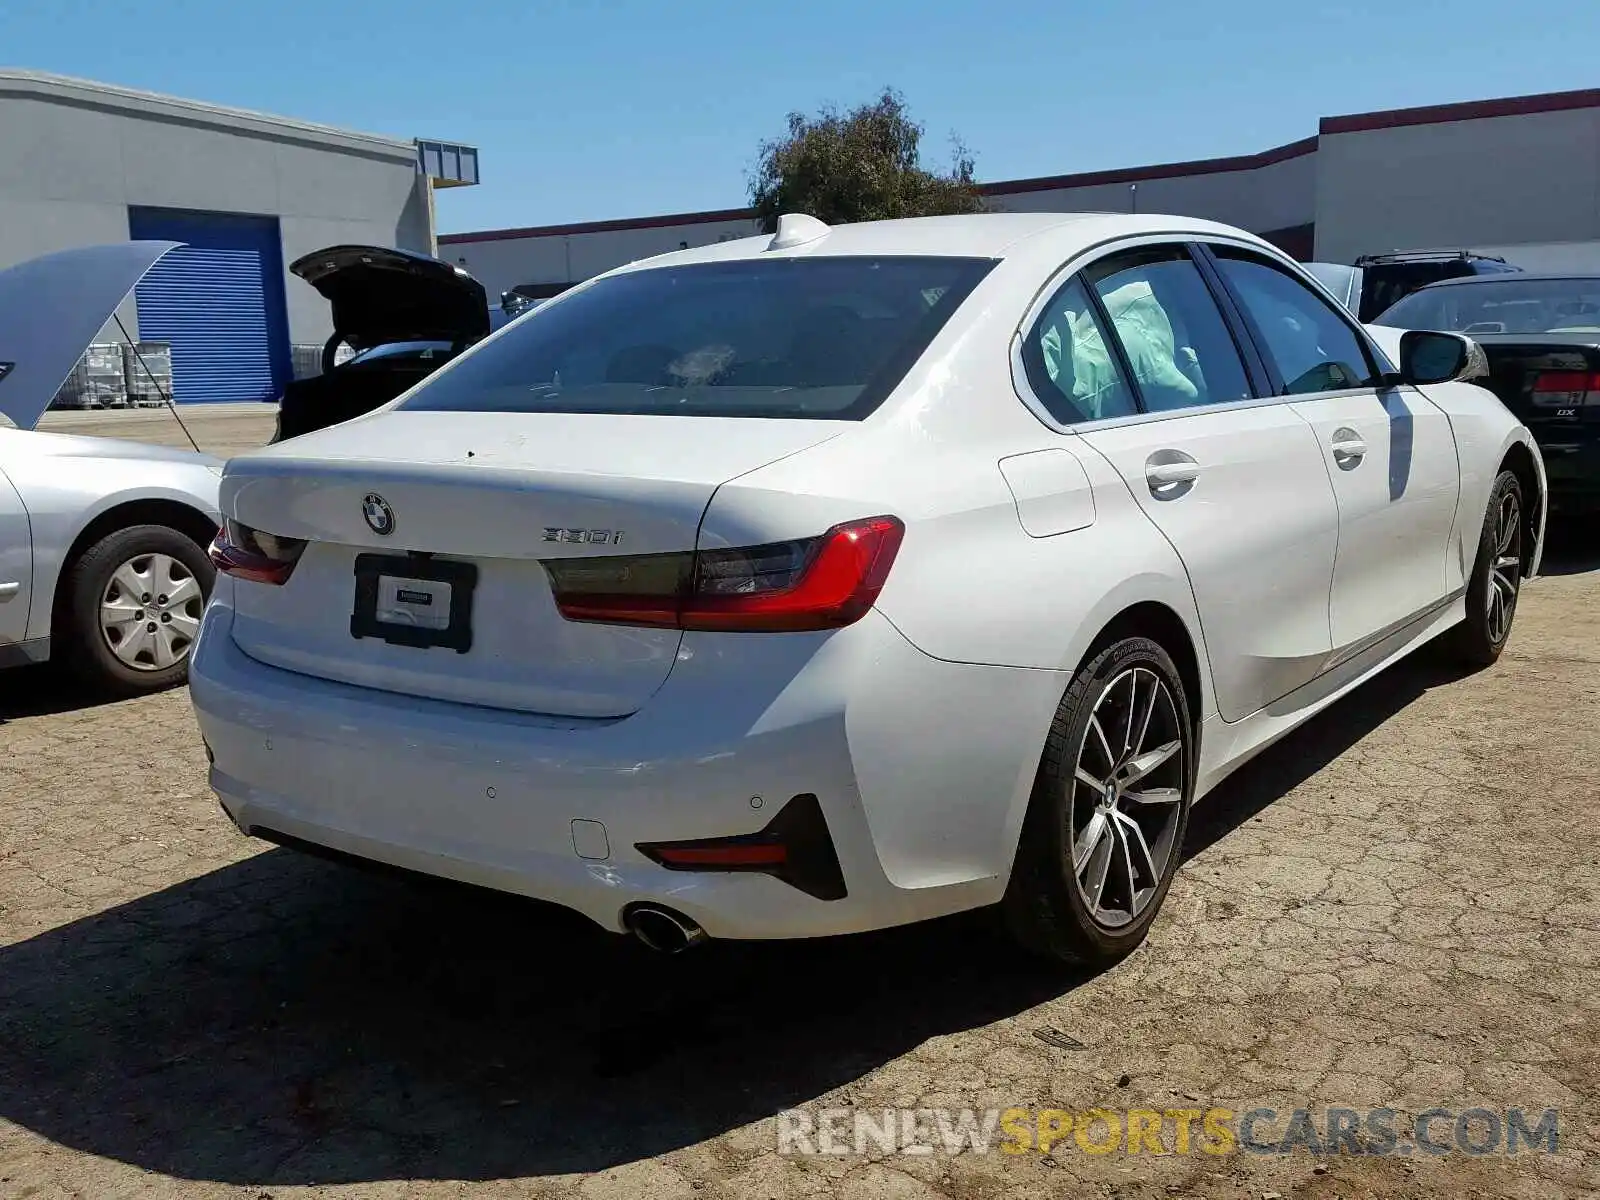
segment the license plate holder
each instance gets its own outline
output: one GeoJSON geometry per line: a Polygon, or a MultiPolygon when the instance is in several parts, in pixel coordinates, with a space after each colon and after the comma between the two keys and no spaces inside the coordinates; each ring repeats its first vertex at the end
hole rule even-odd
{"type": "Polygon", "coordinates": [[[471,649],[473,639],[471,621],[472,599],[478,575],[476,564],[400,555],[360,554],[354,563],[355,593],[350,623],[350,634],[357,639],[372,637],[390,644],[419,648],[445,647],[464,654],[471,649]]]}

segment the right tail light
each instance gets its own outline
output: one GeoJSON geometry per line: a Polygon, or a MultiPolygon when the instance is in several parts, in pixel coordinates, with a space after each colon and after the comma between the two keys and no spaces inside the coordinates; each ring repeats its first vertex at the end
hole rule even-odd
{"type": "Polygon", "coordinates": [[[904,536],[904,525],[891,515],[839,524],[818,537],[746,547],[653,555],[545,560],[558,609],[567,620],[712,631],[803,631],[842,627],[858,621],[876,603],[904,536]]]}

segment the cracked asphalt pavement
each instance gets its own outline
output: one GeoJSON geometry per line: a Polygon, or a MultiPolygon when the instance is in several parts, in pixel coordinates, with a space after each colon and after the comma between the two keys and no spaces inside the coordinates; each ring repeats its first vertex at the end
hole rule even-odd
{"type": "Polygon", "coordinates": [[[1600,544],[1571,534],[1524,596],[1509,651],[1495,668],[1462,678],[1419,656],[1383,674],[1246,767],[1195,811],[1187,860],[1145,947],[1100,976],[1066,973],[1017,957],[980,914],[898,931],[811,943],[712,946],[674,959],[653,956],[570,915],[515,898],[352,870],[243,839],[218,812],[185,692],[90,707],[44,671],[0,675],[0,1197],[767,1197],[1327,1197],[1600,1196],[1600,544]],[[1202,1108],[1249,1108],[1560,1109],[1558,1151],[1517,1155],[1088,1154],[1068,1140],[1047,1154],[779,1156],[775,1114],[784,1109],[1202,1108]]]}

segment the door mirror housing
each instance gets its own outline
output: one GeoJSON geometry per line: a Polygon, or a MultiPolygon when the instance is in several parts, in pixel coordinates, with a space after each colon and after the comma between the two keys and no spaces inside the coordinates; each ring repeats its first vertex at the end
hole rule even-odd
{"type": "Polygon", "coordinates": [[[1489,373],[1485,352],[1474,340],[1462,334],[1443,332],[1414,330],[1403,333],[1400,344],[1400,377],[1405,384],[1420,385],[1470,381],[1486,377],[1489,373]]]}

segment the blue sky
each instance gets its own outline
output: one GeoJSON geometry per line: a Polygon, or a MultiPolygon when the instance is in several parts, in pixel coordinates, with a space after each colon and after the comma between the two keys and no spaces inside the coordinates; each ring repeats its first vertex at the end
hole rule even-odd
{"type": "Polygon", "coordinates": [[[867,100],[886,83],[900,89],[927,130],[925,149],[942,161],[952,132],[975,152],[980,179],[1002,179],[1251,152],[1312,134],[1321,115],[1600,85],[1600,2],[1575,0],[1509,5],[1503,0],[1028,0],[809,0],[785,3],[616,0],[271,0],[1,0],[0,63],[68,74],[388,134],[458,140],[480,147],[484,185],[440,194],[437,216],[444,232],[740,206],[760,140],[781,132],[787,111],[867,100]]]}

